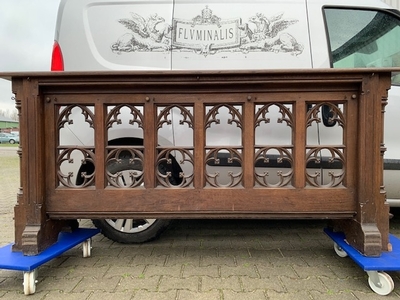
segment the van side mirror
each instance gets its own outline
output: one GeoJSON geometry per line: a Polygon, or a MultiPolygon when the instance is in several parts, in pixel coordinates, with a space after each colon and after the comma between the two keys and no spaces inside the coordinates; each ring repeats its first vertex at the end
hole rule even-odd
{"type": "Polygon", "coordinates": [[[322,116],[323,124],[327,127],[331,127],[335,126],[337,122],[336,121],[334,118],[334,113],[331,108],[327,105],[323,105],[322,108],[322,116]]]}
{"type": "MultiPolygon", "coordinates": [[[[321,115],[322,113],[322,118],[323,124],[327,127],[332,127],[336,125],[336,120],[334,120],[334,113],[329,106],[330,105],[322,105],[322,110],[321,115]]],[[[308,103],[307,107],[307,111],[309,111],[312,109],[312,105],[308,103]]]]}

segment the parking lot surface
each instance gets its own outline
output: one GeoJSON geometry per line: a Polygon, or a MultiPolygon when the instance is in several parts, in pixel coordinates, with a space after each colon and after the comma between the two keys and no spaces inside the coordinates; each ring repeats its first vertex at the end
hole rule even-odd
{"type": "MultiPolygon", "coordinates": [[[[395,283],[395,290],[388,296],[379,296],[369,288],[367,275],[351,259],[338,257],[333,250],[333,243],[322,231],[327,222],[323,220],[176,220],[159,240],[139,245],[125,245],[112,242],[100,234],[93,238],[92,257],[82,258],[82,249],[78,246],[38,268],[37,292],[28,299],[169,299],[208,299],[228,300],[233,299],[247,300],[273,299],[400,299],[400,272],[389,272],[395,283]]],[[[19,169],[16,148],[0,148],[0,247],[14,241],[13,209],[19,188],[19,169]]],[[[23,292],[23,275],[20,271],[0,270],[0,299],[25,299],[23,292]]],[[[400,238],[400,211],[396,210],[390,224],[392,233],[400,238]]],[[[81,220],[81,226],[91,227],[91,220],[81,220]]]]}

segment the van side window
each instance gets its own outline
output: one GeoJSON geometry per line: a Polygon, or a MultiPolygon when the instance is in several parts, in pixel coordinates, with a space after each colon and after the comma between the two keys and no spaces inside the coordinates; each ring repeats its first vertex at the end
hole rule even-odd
{"type": "MultiPolygon", "coordinates": [[[[332,8],[324,8],[331,54],[331,63],[333,68],[353,68],[376,67],[400,67],[400,19],[392,13],[381,11],[352,9],[332,8]]],[[[393,84],[400,85],[400,74],[394,74],[392,81],[393,84]]]]}

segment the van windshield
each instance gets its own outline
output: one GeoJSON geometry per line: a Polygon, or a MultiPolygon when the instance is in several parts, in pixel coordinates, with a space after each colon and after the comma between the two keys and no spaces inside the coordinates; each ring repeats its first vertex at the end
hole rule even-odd
{"type": "MultiPolygon", "coordinates": [[[[376,67],[400,67],[400,20],[393,14],[381,11],[353,9],[331,8],[324,9],[331,52],[331,63],[333,68],[353,68],[376,67]]],[[[393,74],[392,81],[393,84],[400,85],[400,74],[393,74]]]]}

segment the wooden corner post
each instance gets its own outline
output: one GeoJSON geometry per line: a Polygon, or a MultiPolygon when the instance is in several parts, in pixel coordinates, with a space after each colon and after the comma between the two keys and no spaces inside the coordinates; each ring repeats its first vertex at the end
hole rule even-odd
{"type": "Polygon", "coordinates": [[[46,214],[46,189],[45,180],[46,176],[45,167],[46,154],[45,147],[44,121],[45,117],[43,109],[45,100],[40,94],[38,80],[27,77],[13,80],[12,85],[12,90],[15,95],[16,107],[18,111],[20,128],[20,144],[18,153],[20,157],[20,188],[17,197],[17,203],[14,208],[15,216],[15,242],[13,246],[13,251],[21,251],[26,255],[36,255],[56,242],[60,231],[76,222],[52,220],[46,214]]]}
{"type": "Polygon", "coordinates": [[[334,221],[334,226],[335,230],[344,232],[346,236],[346,240],[359,251],[367,256],[379,256],[381,252],[390,250],[389,237],[389,206],[386,202],[386,195],[383,185],[383,157],[385,150],[383,141],[384,133],[384,110],[387,103],[388,87],[390,87],[390,74],[377,74],[371,73],[371,76],[364,76],[358,98],[358,115],[357,124],[358,128],[357,141],[358,156],[357,157],[357,167],[356,216],[351,220],[334,221]]]}

